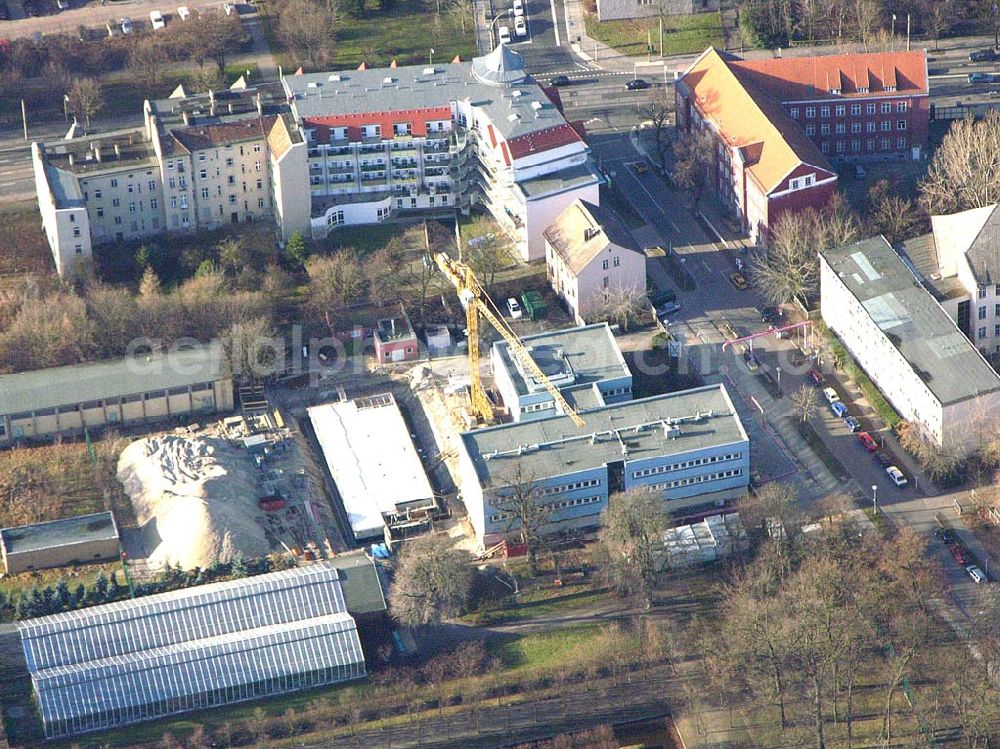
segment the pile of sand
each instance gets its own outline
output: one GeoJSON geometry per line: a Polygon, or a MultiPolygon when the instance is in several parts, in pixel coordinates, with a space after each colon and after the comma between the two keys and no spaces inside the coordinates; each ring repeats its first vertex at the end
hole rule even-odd
{"type": "Polygon", "coordinates": [[[229,562],[237,553],[247,558],[266,555],[270,549],[262,527],[255,519],[260,513],[256,503],[255,469],[245,454],[221,439],[209,437],[188,438],[175,435],[163,435],[134,441],[120,455],[117,474],[132,502],[138,523],[145,530],[147,563],[153,569],[169,564],[178,564],[185,569],[208,566],[217,560],[229,562]]]}

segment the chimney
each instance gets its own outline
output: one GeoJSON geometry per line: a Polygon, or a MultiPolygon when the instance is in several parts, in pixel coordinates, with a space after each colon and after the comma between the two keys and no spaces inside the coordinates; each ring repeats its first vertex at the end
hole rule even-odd
{"type": "Polygon", "coordinates": [[[601,231],[600,227],[586,227],[584,234],[584,240],[585,242],[589,241],[597,236],[601,231]]]}

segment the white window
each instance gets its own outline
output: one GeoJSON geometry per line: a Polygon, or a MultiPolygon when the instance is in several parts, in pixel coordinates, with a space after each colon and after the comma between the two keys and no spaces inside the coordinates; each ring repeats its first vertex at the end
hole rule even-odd
{"type": "Polygon", "coordinates": [[[81,233],[80,228],[78,226],[73,228],[73,236],[76,237],[80,237],[81,233]]]}
{"type": "Polygon", "coordinates": [[[886,114],[892,111],[892,102],[882,102],[881,107],[881,113],[886,114]]]}
{"type": "Polygon", "coordinates": [[[809,124],[805,126],[805,131],[806,135],[811,136],[815,135],[815,126],[811,124],[809,124]]]}
{"type": "Polygon", "coordinates": [[[906,141],[905,137],[898,137],[896,143],[897,149],[906,149],[906,141]]]}
{"type": "Polygon", "coordinates": [[[155,198],[151,198],[150,201],[150,207],[153,211],[154,210],[158,209],[158,200],[155,198]]]}
{"type": "Polygon", "coordinates": [[[983,339],[987,337],[987,327],[980,327],[977,332],[977,336],[979,339],[983,339]]]}
{"type": "Polygon", "coordinates": [[[261,170],[261,163],[260,161],[256,161],[254,167],[256,172],[261,170]]]}
{"type": "Polygon", "coordinates": [[[851,125],[851,132],[856,134],[862,132],[862,123],[858,122],[853,122],[851,125]]]}
{"type": "Polygon", "coordinates": [[[155,190],[155,181],[153,180],[149,180],[147,186],[149,191],[151,192],[155,190]]]}
{"type": "Polygon", "coordinates": [[[102,197],[102,192],[100,189],[96,189],[98,190],[95,190],[95,199],[101,199],[102,197]]]}
{"type": "Polygon", "coordinates": [[[809,187],[815,183],[815,179],[814,175],[806,175],[804,178],[804,186],[809,187]]]}
{"type": "Polygon", "coordinates": [[[829,135],[830,133],[830,126],[828,123],[825,123],[821,124],[821,134],[824,135],[829,135]]]}
{"type": "Polygon", "coordinates": [[[120,205],[120,199],[116,197],[112,199],[112,206],[115,207],[119,207],[120,205]]]}
{"type": "Polygon", "coordinates": [[[260,197],[259,199],[258,197],[258,208],[263,209],[265,204],[264,198],[260,197]]]}
{"type": "Polygon", "coordinates": [[[844,134],[846,131],[846,123],[838,122],[835,126],[835,132],[838,134],[844,134]]]}
{"type": "Polygon", "coordinates": [[[873,101],[866,104],[866,114],[872,115],[876,113],[876,105],[873,101]]]}
{"type": "Polygon", "coordinates": [[[861,105],[856,103],[851,105],[851,115],[856,116],[861,115],[861,105]]]}
{"type": "Polygon", "coordinates": [[[801,185],[801,181],[798,177],[794,179],[790,180],[790,190],[796,190],[800,189],[801,185]]]}
{"type": "Polygon", "coordinates": [[[798,107],[792,107],[790,110],[790,114],[791,118],[796,119],[800,118],[799,117],[799,111],[800,111],[798,107]]]}
{"type": "Polygon", "coordinates": [[[815,107],[811,106],[806,107],[806,118],[814,118],[816,113],[815,107]]]}
{"type": "Polygon", "coordinates": [[[118,180],[114,178],[110,180],[110,185],[113,189],[114,188],[118,186],[118,180]]]}
{"type": "Polygon", "coordinates": [[[199,175],[201,179],[207,179],[207,169],[201,169],[200,171],[200,175],[199,175]]]}
{"type": "Polygon", "coordinates": [[[887,120],[883,120],[881,123],[880,128],[883,132],[887,132],[892,130],[892,125],[891,121],[887,120]]]}
{"type": "Polygon", "coordinates": [[[209,197],[209,191],[207,187],[203,187],[201,190],[201,195],[203,199],[208,199],[209,197]]]}
{"type": "Polygon", "coordinates": [[[845,116],[846,110],[845,105],[837,105],[835,108],[835,114],[837,117],[841,117],[845,116]]]}
{"type": "Polygon", "coordinates": [[[907,110],[907,102],[901,101],[896,103],[896,113],[905,113],[907,110]]]}
{"type": "Polygon", "coordinates": [[[897,129],[898,131],[902,131],[906,130],[906,128],[907,124],[905,120],[898,120],[897,123],[897,129]]]}
{"type": "Polygon", "coordinates": [[[828,106],[822,106],[820,110],[821,117],[825,118],[830,116],[830,107],[828,106]]]}
{"type": "Polygon", "coordinates": [[[253,152],[257,153],[261,151],[261,144],[259,143],[255,143],[253,147],[253,152]]]}
{"type": "Polygon", "coordinates": [[[83,249],[81,244],[77,244],[74,246],[75,254],[77,255],[81,255],[83,249]]]}
{"type": "Polygon", "coordinates": [[[877,126],[875,122],[870,121],[866,123],[866,131],[870,133],[876,132],[877,126]]]}

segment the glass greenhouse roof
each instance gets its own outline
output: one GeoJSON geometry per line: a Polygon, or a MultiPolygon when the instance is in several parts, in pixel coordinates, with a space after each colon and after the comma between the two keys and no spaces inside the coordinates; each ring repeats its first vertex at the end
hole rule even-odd
{"type": "Polygon", "coordinates": [[[47,738],[65,736],[202,708],[363,677],[367,672],[354,618],[346,611],[336,568],[327,562],[310,566],[35,619],[18,624],[47,738]]]}

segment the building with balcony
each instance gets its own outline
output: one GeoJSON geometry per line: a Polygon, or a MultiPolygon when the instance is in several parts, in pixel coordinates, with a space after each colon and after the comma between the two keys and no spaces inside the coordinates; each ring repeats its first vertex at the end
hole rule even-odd
{"type": "Polygon", "coordinates": [[[589,149],[578,127],[566,122],[558,108],[524,70],[520,56],[502,44],[491,53],[468,62],[285,76],[282,81],[288,101],[307,142],[312,235],[319,238],[340,225],[375,223],[406,213],[470,208],[476,202],[487,209],[516,243],[523,260],[544,258],[543,230],[577,197],[597,203],[600,178],[589,162],[589,149]]]}
{"type": "Polygon", "coordinates": [[[823,319],[900,415],[919,429],[929,443],[951,454],[963,456],[981,444],[985,433],[993,434],[1000,411],[1000,378],[969,339],[958,329],[950,315],[920,282],[920,278],[882,236],[820,252],[821,305],[823,319]]]}
{"type": "Polygon", "coordinates": [[[585,425],[578,428],[567,415],[495,426],[461,434],[457,476],[468,515],[480,546],[489,547],[518,530],[518,520],[504,498],[523,491],[549,511],[543,532],[581,531],[598,526],[610,497],[619,492],[647,486],[658,492],[670,512],[700,506],[719,506],[745,495],[749,480],[749,439],[724,385],[714,385],[601,407],[581,412],[585,425]]]}
{"type": "Polygon", "coordinates": [[[321,239],[338,226],[376,223],[407,215],[470,210],[476,203],[489,211],[513,240],[524,260],[544,258],[543,230],[576,198],[598,203],[600,178],[591,164],[581,125],[567,123],[556,105],[524,71],[521,57],[504,46],[470,62],[285,76],[278,82],[190,96],[179,87],[169,99],[145,102],[143,128],[32,144],[32,155],[39,208],[58,271],[62,276],[76,260],[89,256],[95,243],[129,241],[163,233],[189,232],[236,223],[272,221],[282,242],[295,232],[321,239]]]}

